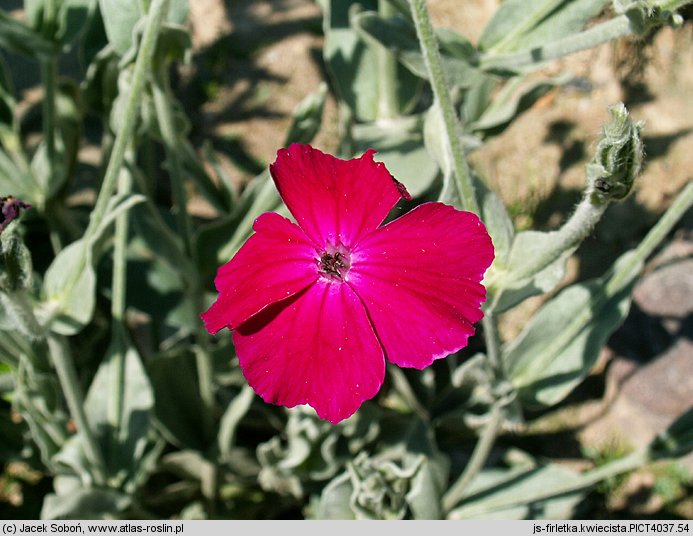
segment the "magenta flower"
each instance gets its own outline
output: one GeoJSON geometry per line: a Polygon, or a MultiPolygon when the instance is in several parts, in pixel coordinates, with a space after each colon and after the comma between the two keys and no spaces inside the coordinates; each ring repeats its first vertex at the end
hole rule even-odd
{"type": "Polygon", "coordinates": [[[309,403],[321,418],[337,423],[353,414],[365,400],[375,397],[384,381],[386,359],[399,366],[421,369],[464,347],[474,331],[473,324],[483,317],[480,306],[485,300],[485,289],[480,283],[494,256],[491,239],[477,216],[440,203],[424,203],[384,226],[378,227],[401,198],[411,199],[405,188],[390,175],[383,163],[373,161],[373,149],[357,159],[343,161],[306,145],[295,144],[279,151],[270,171],[279,193],[298,224],[276,213],[264,213],[254,222],[254,233],[229,262],[219,268],[216,278],[217,300],[202,316],[210,334],[227,327],[233,331],[233,340],[241,369],[249,384],[266,402],[290,407],[309,403]]]}

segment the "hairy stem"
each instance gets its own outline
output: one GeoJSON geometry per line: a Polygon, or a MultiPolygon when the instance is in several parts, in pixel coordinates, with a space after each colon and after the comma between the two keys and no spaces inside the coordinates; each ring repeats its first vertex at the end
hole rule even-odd
{"type": "Polygon", "coordinates": [[[632,277],[633,272],[638,270],[639,265],[649,257],[686,212],[693,204],[693,181],[689,181],[670,206],[637,247],[632,255],[607,282],[606,294],[615,293],[626,285],[632,277]]]}
{"type": "Polygon", "coordinates": [[[462,208],[478,214],[479,209],[473,186],[470,170],[466,161],[461,140],[461,129],[450,95],[450,89],[445,77],[437,41],[430,19],[425,0],[411,0],[412,14],[415,24],[418,38],[428,73],[436,104],[441,114],[445,130],[448,148],[451,158],[451,165],[456,181],[456,185],[462,208]]]}
{"type": "Polygon", "coordinates": [[[503,421],[504,415],[504,411],[500,404],[497,403],[492,406],[490,418],[480,437],[464,470],[455,483],[451,486],[442,499],[442,506],[446,515],[464,498],[466,490],[485,465],[503,421]]]}
{"type": "MultiPolygon", "coordinates": [[[[124,337],[127,287],[127,248],[129,228],[129,211],[125,211],[117,216],[115,226],[113,261],[112,294],[111,308],[113,333],[112,337],[124,337]]],[[[112,383],[110,388],[111,398],[108,407],[108,419],[113,429],[117,430],[120,426],[122,419],[124,403],[125,375],[125,356],[123,352],[115,351],[112,356],[113,361],[112,366],[114,373],[111,378],[112,383]]],[[[132,191],[132,176],[126,166],[120,173],[118,183],[118,193],[125,195],[132,191]]],[[[126,152],[125,158],[129,161],[134,160],[134,150],[131,143],[126,152]]]]}
{"type": "Polygon", "coordinates": [[[608,203],[593,203],[590,199],[590,195],[585,195],[571,216],[562,227],[554,232],[557,239],[552,242],[552,247],[544,250],[540,256],[536,256],[531,264],[527,263],[524,270],[513,275],[519,280],[539,272],[556,260],[567,251],[578,246],[592,231],[606,210],[608,203]]]}
{"type": "Polygon", "coordinates": [[[105,485],[106,477],[105,462],[101,451],[90,425],[85,411],[84,398],[78,379],[73,360],[66,340],[61,336],[54,334],[49,334],[47,340],[51,359],[56,372],[71,415],[77,427],[77,433],[81,435],[85,454],[92,467],[92,475],[97,485],[105,485]]]}
{"type": "Polygon", "coordinates": [[[168,10],[169,0],[152,0],[147,16],[147,20],[135,66],[130,91],[121,125],[116,137],[100,190],[85,235],[85,244],[96,230],[106,214],[108,202],[115,189],[119,171],[122,165],[127,146],[131,139],[138,118],[143,89],[151,71],[151,63],[159,30],[168,10]]]}
{"type": "MultiPolygon", "coordinates": [[[[399,109],[397,91],[397,60],[391,51],[382,46],[377,46],[378,76],[378,119],[391,119],[399,116],[399,109]]],[[[379,14],[383,17],[389,17],[394,15],[396,11],[388,0],[378,0],[379,14]]]]}

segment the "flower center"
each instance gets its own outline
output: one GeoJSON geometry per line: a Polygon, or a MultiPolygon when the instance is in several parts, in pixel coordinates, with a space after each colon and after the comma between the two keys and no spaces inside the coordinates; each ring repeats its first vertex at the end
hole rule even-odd
{"type": "Polygon", "coordinates": [[[330,280],[334,280],[343,281],[347,274],[351,265],[350,253],[346,247],[340,244],[338,245],[328,244],[324,251],[320,252],[320,256],[317,260],[318,266],[322,276],[330,280]]]}

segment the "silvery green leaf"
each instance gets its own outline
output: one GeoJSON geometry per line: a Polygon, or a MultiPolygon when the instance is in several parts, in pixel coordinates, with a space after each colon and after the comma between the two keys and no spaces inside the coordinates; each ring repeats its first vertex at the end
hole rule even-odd
{"type": "Polygon", "coordinates": [[[10,51],[37,59],[54,55],[56,51],[54,44],[34,30],[19,21],[0,11],[0,48],[6,49],[10,51]]]}
{"type": "Polygon", "coordinates": [[[609,2],[609,0],[568,0],[546,17],[529,31],[525,33],[518,42],[517,49],[528,49],[540,46],[583,30],[587,23],[599,15],[609,2]]]}
{"type": "Polygon", "coordinates": [[[327,484],[321,494],[316,516],[319,520],[352,520],[357,519],[349,505],[349,501],[353,491],[353,487],[348,473],[342,473],[327,484]]]}
{"type": "Polygon", "coordinates": [[[492,239],[495,253],[495,258],[494,262],[506,262],[514,239],[515,233],[514,225],[500,196],[494,191],[479,177],[473,172],[476,178],[474,182],[476,194],[479,201],[480,209],[480,217],[492,239]]]}
{"type": "MultiPolygon", "coordinates": [[[[80,434],[72,434],[64,443],[56,454],[51,458],[51,465],[57,475],[73,477],[78,483],[78,487],[90,487],[93,483],[92,470],[93,468],[85,453],[84,442],[84,437],[80,434]]],[[[54,490],[58,491],[57,486],[54,490]]]]}
{"type": "Polygon", "coordinates": [[[183,25],[187,23],[189,15],[189,0],[171,0],[169,3],[167,18],[167,22],[174,24],[183,25]]]}
{"type": "Polygon", "coordinates": [[[184,479],[199,482],[201,490],[204,496],[209,498],[213,497],[215,492],[213,482],[215,471],[214,464],[208,460],[197,451],[184,449],[175,451],[166,455],[161,459],[160,466],[184,479]]]}
{"type": "Polygon", "coordinates": [[[629,309],[637,268],[625,278],[621,277],[618,284],[614,283],[615,273],[630,260],[630,254],[626,254],[617,260],[611,272],[603,277],[569,286],[543,305],[518,337],[502,351],[510,379],[519,391],[519,396],[523,406],[532,409],[551,407],[560,402],[589,374],[609,336],[625,319],[629,309]]]}
{"type": "Polygon", "coordinates": [[[405,497],[411,511],[413,519],[422,520],[435,520],[441,518],[441,512],[440,497],[442,494],[441,486],[435,470],[432,466],[432,462],[425,460],[419,469],[411,482],[411,486],[405,497]]]}
{"type": "Polygon", "coordinates": [[[141,10],[142,2],[139,0],[99,0],[99,5],[106,32],[109,42],[115,51],[121,56],[125,54],[132,45],[133,41],[133,32],[139,20],[143,15],[141,10]]]}
{"type": "Polygon", "coordinates": [[[469,519],[572,519],[575,508],[583,498],[587,490],[582,490],[535,501],[529,501],[528,497],[550,490],[551,486],[564,484],[572,480],[578,481],[580,476],[568,468],[554,464],[549,464],[542,467],[518,467],[507,469],[488,469],[481,472],[473,482],[461,503],[448,514],[448,519],[456,520],[469,519]]]}
{"type": "MultiPolygon", "coordinates": [[[[192,50],[192,38],[189,29],[183,25],[164,22],[161,27],[158,34],[156,46],[152,60],[152,70],[156,73],[155,77],[159,79],[159,74],[174,61],[180,61],[188,64],[192,50]]],[[[176,119],[187,121],[187,117],[183,113],[177,115],[176,119]]]]}
{"type": "Polygon", "coordinates": [[[155,409],[155,424],[165,438],[179,448],[188,448],[203,451],[208,447],[206,436],[200,416],[204,412],[204,407],[199,390],[194,356],[189,352],[180,352],[160,355],[147,361],[147,368],[154,391],[155,409]]]}
{"type": "Polygon", "coordinates": [[[255,220],[264,212],[273,211],[285,216],[290,217],[289,212],[281,199],[268,171],[265,171],[253,179],[241,196],[237,205],[231,214],[203,226],[198,230],[195,241],[198,251],[198,258],[200,262],[199,271],[209,277],[212,277],[218,266],[226,262],[233,256],[252,233],[252,226],[255,220]]]}
{"type": "Polygon", "coordinates": [[[60,5],[58,31],[56,37],[63,45],[70,45],[85,30],[89,18],[96,5],[93,0],[64,0],[60,5]]]}
{"type": "Polygon", "coordinates": [[[515,236],[506,260],[499,258],[499,262],[494,262],[485,279],[495,297],[491,303],[494,311],[498,313],[509,309],[529,297],[550,292],[558,285],[565,275],[566,262],[577,247],[568,248],[564,251],[553,261],[536,273],[529,274],[525,267],[533,266],[533,262],[542,252],[556,244],[557,237],[555,233],[535,231],[522,231],[515,236]]]}
{"type": "Polygon", "coordinates": [[[45,25],[44,15],[46,0],[24,0],[27,19],[32,28],[43,34],[47,39],[56,41],[64,45],[70,44],[83,30],[88,16],[93,4],[92,0],[64,0],[57,5],[56,21],[47,29],[45,25]],[[49,28],[53,35],[46,34],[49,28]]]}
{"type": "MultiPolygon", "coordinates": [[[[107,36],[110,44],[120,57],[125,56],[136,41],[135,36],[139,28],[138,22],[146,15],[142,10],[143,4],[142,0],[99,0],[99,5],[107,36]]],[[[169,5],[166,21],[175,25],[181,25],[187,21],[189,8],[187,0],[172,0],[169,5]]]]}
{"type": "Polygon", "coordinates": [[[490,105],[492,96],[495,88],[498,83],[498,77],[491,75],[479,75],[465,92],[461,113],[464,132],[470,131],[468,125],[478,120],[490,105]]]}
{"type": "Polygon", "coordinates": [[[6,152],[0,147],[0,189],[4,195],[12,195],[35,206],[42,206],[43,202],[43,195],[28,165],[24,163],[19,163],[15,160],[6,152]]]}
{"type": "Polygon", "coordinates": [[[525,33],[533,28],[543,19],[565,2],[565,0],[507,0],[501,4],[485,27],[479,40],[479,46],[481,50],[497,49],[504,50],[512,50],[517,46],[517,42],[525,33]]]}
{"type": "MultiPolygon", "coordinates": [[[[72,335],[78,332],[91,320],[95,305],[96,276],[90,249],[81,238],[65,247],[52,262],[46,272],[43,284],[46,316],[50,318],[50,329],[64,335],[72,335]]],[[[44,316],[39,311],[38,316],[44,316]]]]}
{"type": "Polygon", "coordinates": [[[85,78],[82,83],[83,88],[82,96],[88,109],[106,118],[118,96],[118,82],[120,71],[118,65],[118,57],[111,47],[107,46],[96,53],[87,68],[85,78]]]}
{"type": "Polygon", "coordinates": [[[120,488],[133,479],[144,453],[150,428],[150,419],[154,405],[153,391],[140,357],[123,327],[115,326],[111,342],[104,359],[99,367],[87,393],[85,404],[87,416],[103,453],[112,484],[120,488]]]}
{"type": "Polygon", "coordinates": [[[131,498],[127,495],[111,489],[80,488],[71,493],[62,495],[50,494],[45,497],[41,513],[41,519],[48,520],[61,520],[72,519],[76,520],[89,519],[98,519],[105,520],[120,519],[122,513],[131,505],[131,498]]]}
{"type": "Polygon", "coordinates": [[[389,120],[391,121],[355,125],[352,131],[355,156],[360,155],[369,148],[374,148],[377,152],[374,159],[384,162],[389,172],[399,181],[403,183],[412,197],[417,198],[430,190],[439,175],[439,167],[429,154],[424,144],[423,133],[423,117],[418,115],[389,120]]]}
{"type": "Polygon", "coordinates": [[[231,453],[231,449],[235,446],[236,440],[236,431],[241,421],[248,411],[255,395],[252,389],[246,384],[230,403],[221,419],[219,427],[218,439],[220,455],[222,459],[227,458],[231,453]]]}
{"type": "Polygon", "coordinates": [[[56,155],[54,161],[49,161],[48,157],[46,143],[42,141],[33,156],[30,165],[31,173],[40,186],[42,192],[41,196],[45,199],[50,199],[64,186],[68,178],[67,169],[65,165],[65,153],[61,135],[56,135],[56,155]]]}
{"type": "MultiPolygon", "coordinates": [[[[350,19],[356,17],[359,11],[377,9],[377,2],[370,0],[362,0],[358,2],[345,2],[337,0],[324,0],[323,5],[325,43],[323,47],[323,55],[337,92],[341,100],[347,104],[358,121],[373,121],[379,117],[379,79],[381,75],[379,71],[378,52],[374,45],[366,43],[361,36],[352,26],[350,19]]],[[[396,85],[399,104],[399,110],[407,110],[418,97],[418,88],[417,79],[403,67],[398,66],[397,77],[391,81],[396,85]]]]}
{"type": "Polygon", "coordinates": [[[551,79],[541,79],[533,81],[528,81],[523,77],[516,77],[508,80],[502,88],[491,100],[490,104],[477,119],[465,125],[465,130],[474,133],[487,135],[500,133],[520,114],[531,107],[537,100],[553,88],[565,83],[569,78],[562,76],[551,79]]]}
{"type": "MultiPolygon", "coordinates": [[[[400,17],[385,18],[373,12],[361,12],[352,18],[355,28],[367,39],[384,47],[393,52],[398,59],[412,74],[421,79],[428,79],[428,73],[413,24],[409,21],[400,17]]],[[[480,74],[479,70],[473,66],[475,50],[471,43],[458,33],[448,29],[440,29],[436,33],[441,49],[441,58],[447,79],[450,85],[464,88],[468,87],[475,82],[480,74]]]]}
{"type": "Polygon", "coordinates": [[[164,219],[158,208],[148,198],[146,202],[133,207],[131,214],[131,219],[133,227],[146,245],[156,256],[158,260],[164,261],[172,268],[184,275],[192,275],[193,268],[189,259],[185,254],[180,236],[174,232],[164,219]]]}
{"type": "Polygon", "coordinates": [[[324,18],[323,27],[325,42],[323,48],[323,56],[340,99],[348,105],[358,120],[374,120],[377,116],[378,88],[377,59],[374,53],[349,25],[349,8],[360,4],[331,0],[324,0],[323,5],[324,18]]]}
{"type": "Polygon", "coordinates": [[[130,195],[128,196],[116,196],[111,199],[105,216],[88,240],[82,238],[69,245],[59,252],[46,271],[43,283],[44,303],[37,315],[50,322],[50,329],[64,335],[72,335],[80,331],[92,318],[95,305],[96,277],[94,266],[101,253],[101,242],[119,214],[128,210],[134,205],[143,201],[144,197],[140,195],[130,195]]]}
{"type": "Polygon", "coordinates": [[[286,440],[281,440],[277,435],[257,447],[257,455],[262,467],[258,478],[263,489],[275,491],[281,494],[290,494],[298,498],[303,496],[306,483],[317,481],[326,481],[336,474],[341,465],[337,450],[337,444],[342,426],[335,427],[326,421],[320,420],[312,409],[299,406],[289,410],[289,420],[285,429],[286,440]]]}
{"type": "Polygon", "coordinates": [[[53,457],[63,446],[68,438],[68,417],[62,406],[62,393],[55,374],[39,370],[33,366],[27,357],[23,355],[17,368],[16,385],[13,402],[16,409],[27,423],[31,432],[32,439],[38,446],[43,463],[49,468],[53,468],[53,457]]]}
{"type": "MultiPolygon", "coordinates": [[[[443,175],[442,186],[437,200],[446,203],[454,205],[459,203],[458,195],[453,182],[453,157],[443,121],[442,114],[435,102],[424,114],[424,125],[423,129],[424,145],[430,156],[438,165],[443,175]]],[[[478,146],[478,139],[462,134],[462,144],[466,154],[478,146]]],[[[473,175],[473,181],[477,179],[473,175]]]]}
{"type": "Polygon", "coordinates": [[[327,97],[327,84],[322,82],[316,91],[306,96],[295,108],[292,115],[292,121],[285,138],[284,145],[286,148],[292,143],[310,143],[318,133],[322,125],[322,120],[324,107],[327,97]]]}
{"type": "Polygon", "coordinates": [[[483,50],[508,51],[534,47],[556,38],[565,36],[579,31],[586,22],[598,14],[608,0],[506,0],[501,5],[485,28],[479,41],[479,47],[483,50]]]}

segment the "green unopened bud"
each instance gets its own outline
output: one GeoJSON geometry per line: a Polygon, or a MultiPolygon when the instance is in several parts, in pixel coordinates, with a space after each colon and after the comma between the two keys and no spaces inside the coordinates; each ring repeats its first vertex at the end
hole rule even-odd
{"type": "Polygon", "coordinates": [[[622,199],[631,191],[635,179],[641,168],[644,152],[641,137],[642,122],[633,122],[623,103],[610,107],[611,121],[602,128],[602,136],[598,143],[596,153],[592,161],[587,165],[586,170],[588,181],[588,192],[593,203],[599,204],[622,199]]]}
{"type": "Polygon", "coordinates": [[[8,232],[0,235],[0,290],[6,292],[13,292],[28,288],[31,282],[32,270],[32,263],[30,253],[19,236],[13,232],[8,232]]]}

